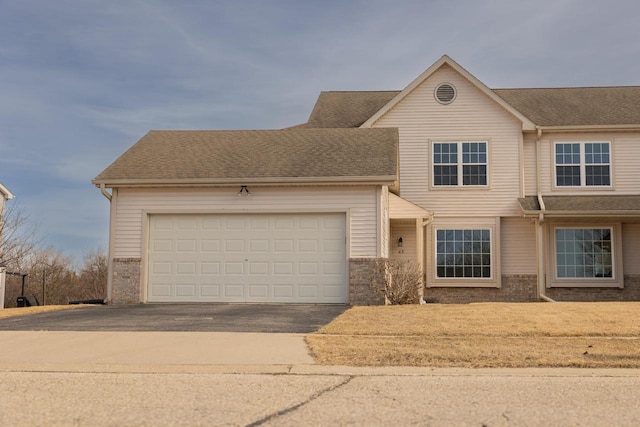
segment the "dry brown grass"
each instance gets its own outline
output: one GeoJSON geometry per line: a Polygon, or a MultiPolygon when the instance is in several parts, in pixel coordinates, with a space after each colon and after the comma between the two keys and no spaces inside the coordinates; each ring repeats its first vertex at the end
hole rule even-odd
{"type": "Polygon", "coordinates": [[[82,305],[49,305],[47,306],[21,307],[19,308],[7,308],[0,310],[0,319],[8,318],[10,317],[21,316],[40,313],[52,311],[62,310],[76,308],[80,307],[82,305]]]}
{"type": "Polygon", "coordinates": [[[458,305],[442,305],[359,307],[352,308],[316,333],[306,337],[310,348],[319,363],[358,366],[378,366],[497,367],[640,367],[640,302],[615,302],[611,303],[533,303],[519,304],[493,303],[458,305]]]}

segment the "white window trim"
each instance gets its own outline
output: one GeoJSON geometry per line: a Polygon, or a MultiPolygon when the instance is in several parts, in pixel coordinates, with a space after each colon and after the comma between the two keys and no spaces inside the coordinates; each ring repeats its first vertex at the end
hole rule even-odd
{"type": "Polygon", "coordinates": [[[435,190],[442,189],[488,189],[490,186],[490,144],[488,139],[470,139],[468,140],[443,140],[431,141],[430,149],[430,188],[435,190]],[[434,144],[457,144],[458,150],[457,172],[458,180],[458,185],[435,185],[435,172],[434,170],[436,165],[453,165],[453,163],[440,163],[436,164],[434,160],[435,153],[434,144]],[[463,185],[463,165],[486,165],[486,179],[487,183],[483,185],[463,185]],[[464,143],[484,143],[486,147],[486,163],[463,163],[463,155],[462,148],[464,143]]]}
{"type": "Polygon", "coordinates": [[[613,287],[624,288],[622,240],[621,223],[593,223],[567,224],[559,223],[548,226],[548,237],[549,247],[548,256],[547,287],[575,287],[584,288],[613,287]],[[612,230],[612,266],[613,270],[611,278],[557,278],[556,242],[555,235],[556,229],[586,229],[588,228],[608,228],[612,230]]]}
{"type": "Polygon", "coordinates": [[[613,189],[613,156],[612,147],[613,145],[611,141],[598,141],[578,140],[572,141],[568,140],[555,141],[552,145],[553,173],[553,188],[558,190],[595,189],[613,189]],[[557,178],[557,166],[572,166],[568,164],[563,165],[556,162],[556,146],[560,144],[580,144],[580,178],[581,184],[578,186],[572,186],[566,185],[562,186],[558,185],[557,178]],[[592,165],[609,165],[609,171],[610,185],[586,185],[586,156],[585,145],[588,144],[608,144],[609,148],[609,164],[589,164],[592,165]]]}
{"type": "Polygon", "coordinates": [[[435,223],[430,224],[427,229],[428,239],[431,249],[426,252],[429,253],[428,260],[428,271],[426,287],[472,287],[501,288],[501,267],[500,262],[501,258],[500,249],[500,217],[492,218],[448,218],[440,219],[435,223]],[[479,278],[475,277],[467,278],[441,278],[437,277],[437,230],[441,229],[459,229],[463,230],[476,229],[489,229],[491,242],[491,278],[479,278]]]}

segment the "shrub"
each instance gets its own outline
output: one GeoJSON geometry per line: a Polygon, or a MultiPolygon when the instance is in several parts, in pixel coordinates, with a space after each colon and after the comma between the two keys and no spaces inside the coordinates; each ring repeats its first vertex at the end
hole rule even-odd
{"type": "Polygon", "coordinates": [[[373,289],[385,297],[385,303],[393,305],[406,304],[416,304],[420,302],[420,291],[422,287],[422,273],[416,262],[404,260],[388,259],[379,259],[375,265],[373,289]]]}

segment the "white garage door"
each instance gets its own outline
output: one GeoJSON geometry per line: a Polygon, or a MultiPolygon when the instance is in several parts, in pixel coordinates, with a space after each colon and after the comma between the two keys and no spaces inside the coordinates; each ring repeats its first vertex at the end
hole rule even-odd
{"type": "Polygon", "coordinates": [[[149,270],[147,300],[151,302],[287,302],[310,303],[347,303],[345,214],[221,214],[199,215],[150,215],[149,270]]]}

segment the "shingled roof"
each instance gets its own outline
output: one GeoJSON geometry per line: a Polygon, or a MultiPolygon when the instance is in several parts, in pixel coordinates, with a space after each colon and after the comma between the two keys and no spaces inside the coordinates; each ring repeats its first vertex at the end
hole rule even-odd
{"type": "Polygon", "coordinates": [[[608,125],[635,125],[640,124],[640,86],[627,86],[625,87],[596,87],[562,88],[512,89],[494,89],[493,91],[528,118],[539,126],[585,126],[608,125]]]}
{"type": "MultiPolygon", "coordinates": [[[[635,216],[640,215],[640,196],[634,195],[606,195],[604,196],[543,196],[543,200],[546,214],[556,214],[580,212],[587,214],[600,215],[604,212],[610,214],[614,213],[620,215],[631,215],[635,216]]],[[[536,214],[540,212],[540,205],[535,195],[519,199],[522,212],[536,214]]]]}
{"type": "Polygon", "coordinates": [[[378,181],[392,183],[396,180],[398,135],[397,128],[382,129],[329,129],[198,131],[150,131],[126,152],[94,179],[93,184],[114,185],[128,183],[146,184],[163,183],[204,183],[211,184],[229,182],[303,182],[329,180],[336,178],[345,183],[378,181]]]}
{"type": "Polygon", "coordinates": [[[358,127],[362,124],[395,97],[400,91],[335,92],[331,91],[329,92],[321,92],[317,100],[310,116],[306,124],[300,126],[307,128],[341,128],[358,127]]]}
{"type": "MultiPolygon", "coordinates": [[[[536,88],[526,89],[493,89],[494,92],[526,117],[539,126],[587,126],[610,125],[640,125],[640,85],[619,87],[536,88]]],[[[303,128],[358,127],[394,98],[400,91],[365,91],[361,92],[321,92],[307,123],[299,126],[303,128]]]]}

